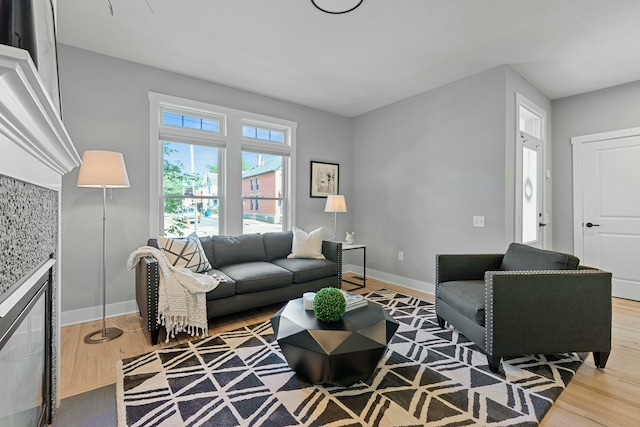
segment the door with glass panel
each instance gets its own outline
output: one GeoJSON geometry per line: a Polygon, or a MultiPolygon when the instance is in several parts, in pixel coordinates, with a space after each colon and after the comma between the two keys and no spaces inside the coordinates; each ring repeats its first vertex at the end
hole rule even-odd
{"type": "Polygon", "coordinates": [[[544,236],[543,227],[547,226],[544,210],[544,127],[545,112],[523,97],[519,96],[518,101],[518,108],[517,157],[517,177],[516,238],[519,242],[539,248],[544,247],[544,236]]]}

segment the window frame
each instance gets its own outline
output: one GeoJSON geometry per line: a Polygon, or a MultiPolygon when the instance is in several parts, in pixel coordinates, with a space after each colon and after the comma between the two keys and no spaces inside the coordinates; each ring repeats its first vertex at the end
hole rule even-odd
{"type": "Polygon", "coordinates": [[[239,235],[243,233],[242,174],[242,150],[282,156],[289,160],[283,162],[284,187],[283,230],[290,230],[295,221],[296,171],[296,122],[154,92],[149,91],[150,153],[150,193],[149,236],[163,235],[164,197],[162,183],[163,174],[162,161],[163,156],[162,143],[165,141],[204,145],[222,148],[219,158],[218,193],[219,207],[219,234],[224,235],[239,235]],[[162,113],[166,111],[198,116],[209,119],[213,118],[220,119],[220,133],[162,124],[162,113]],[[275,143],[271,141],[242,138],[242,125],[256,126],[284,132],[284,141],[275,143]]]}

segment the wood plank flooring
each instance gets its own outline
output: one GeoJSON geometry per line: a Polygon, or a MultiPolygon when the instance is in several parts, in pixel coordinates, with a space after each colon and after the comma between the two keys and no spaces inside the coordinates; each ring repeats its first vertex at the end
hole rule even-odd
{"type": "MultiPolygon", "coordinates": [[[[588,358],[541,423],[542,427],[587,426],[625,426],[640,425],[640,302],[613,298],[613,345],[612,352],[605,371],[594,368],[592,356],[588,358]]],[[[143,328],[142,321],[138,315],[126,315],[107,320],[108,326],[115,325],[126,331],[121,337],[108,343],[89,345],[83,342],[84,335],[101,328],[101,321],[92,322],[64,327],[61,332],[61,370],[59,384],[61,398],[74,395],[115,383],[115,364],[117,360],[142,354],[159,348],[150,344],[149,335],[143,328]]],[[[278,305],[217,319],[208,331],[212,334],[266,320],[283,304],[278,305]]],[[[363,293],[384,288],[391,289],[432,302],[434,296],[373,279],[367,279],[367,287],[356,292],[363,293]]],[[[193,338],[182,333],[177,339],[167,343],[161,342],[158,347],[169,347],[193,338]]],[[[343,287],[348,290],[353,287],[346,282],[343,287]]]]}

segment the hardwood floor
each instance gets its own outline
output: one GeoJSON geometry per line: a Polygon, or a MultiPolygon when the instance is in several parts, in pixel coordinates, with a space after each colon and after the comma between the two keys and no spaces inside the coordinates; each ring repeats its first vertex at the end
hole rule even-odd
{"type": "MultiPolygon", "coordinates": [[[[605,370],[599,370],[594,367],[592,356],[588,358],[541,423],[542,427],[569,426],[627,426],[640,425],[640,302],[613,298],[613,345],[612,352],[605,370]]],[[[61,354],[60,393],[63,398],[115,383],[115,364],[117,360],[145,353],[160,347],[169,347],[193,338],[184,334],[169,343],[162,342],[157,346],[151,346],[148,333],[142,329],[142,321],[136,314],[107,319],[108,326],[113,324],[125,330],[123,336],[108,343],[89,345],[83,342],[84,335],[101,328],[101,321],[92,322],[64,327],[61,333],[62,350],[61,354]]],[[[283,304],[278,304],[238,315],[227,316],[216,320],[209,330],[211,334],[266,320],[283,304]]],[[[373,279],[368,279],[366,288],[357,291],[363,293],[383,288],[392,289],[433,302],[433,296],[373,279]]],[[[343,288],[351,289],[352,285],[345,283],[343,288]]]]}

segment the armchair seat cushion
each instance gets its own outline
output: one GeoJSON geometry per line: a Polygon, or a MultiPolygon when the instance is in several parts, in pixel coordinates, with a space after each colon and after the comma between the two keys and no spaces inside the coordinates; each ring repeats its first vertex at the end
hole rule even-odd
{"type": "Polygon", "coordinates": [[[468,280],[466,281],[452,281],[440,283],[438,287],[438,298],[453,308],[461,314],[480,325],[485,327],[485,284],[484,280],[468,280]]]}

